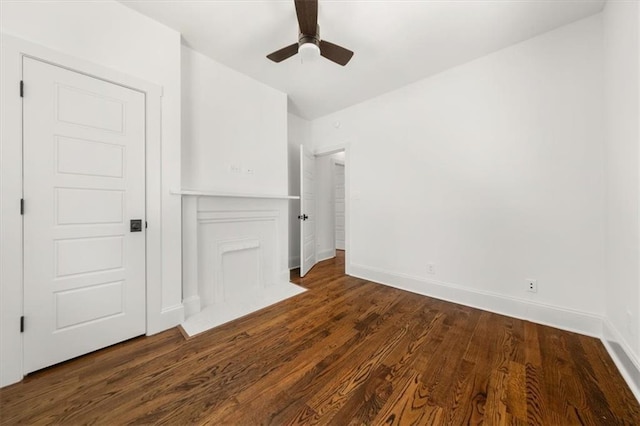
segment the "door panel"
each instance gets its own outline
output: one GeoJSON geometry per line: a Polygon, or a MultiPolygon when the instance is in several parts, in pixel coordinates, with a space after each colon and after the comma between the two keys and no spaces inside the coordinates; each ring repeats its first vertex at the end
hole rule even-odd
{"type": "Polygon", "coordinates": [[[56,293],[56,326],[58,330],[71,326],[105,318],[123,313],[123,281],[113,282],[94,286],[77,288],[56,293]]]}
{"type": "Polygon", "coordinates": [[[25,95],[23,102],[24,159],[24,307],[25,323],[24,346],[24,372],[28,373],[145,333],[145,232],[129,233],[129,219],[145,219],[145,198],[144,185],[145,101],[142,93],[30,58],[23,58],[23,73],[25,95]]]}
{"type": "Polygon", "coordinates": [[[94,141],[62,137],[58,136],[56,139],[57,144],[56,149],[57,160],[56,163],[58,174],[68,174],[94,176],[112,178],[122,178],[124,167],[124,146],[94,141]]]}
{"type": "Polygon", "coordinates": [[[56,219],[56,225],[100,224],[107,223],[123,223],[124,203],[124,192],[98,189],[55,188],[56,219]]]}
{"type": "Polygon", "coordinates": [[[301,219],[300,223],[301,229],[301,267],[300,274],[302,278],[316,263],[315,212],[315,158],[311,152],[302,145],[300,146],[301,197],[301,219]]]}

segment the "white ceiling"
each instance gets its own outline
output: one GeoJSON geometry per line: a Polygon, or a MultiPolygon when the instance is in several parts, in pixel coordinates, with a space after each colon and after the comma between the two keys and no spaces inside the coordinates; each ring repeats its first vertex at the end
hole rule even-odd
{"type": "Polygon", "coordinates": [[[298,55],[277,64],[265,58],[267,54],[297,41],[297,24],[293,0],[265,0],[259,1],[237,0],[121,0],[124,4],[182,33],[184,44],[240,72],[289,94],[289,111],[308,119],[314,119],[479,57],[542,33],[601,11],[606,0],[417,0],[355,1],[319,0],[319,22],[322,38],[354,51],[355,55],[347,66],[343,67],[323,59],[313,63],[301,64],[298,55]]]}

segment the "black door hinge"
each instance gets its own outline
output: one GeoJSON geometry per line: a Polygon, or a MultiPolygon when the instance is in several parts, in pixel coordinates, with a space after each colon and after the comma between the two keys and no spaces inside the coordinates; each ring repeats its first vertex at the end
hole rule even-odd
{"type": "Polygon", "coordinates": [[[24,97],[24,83],[21,79],[20,84],[20,97],[24,97]]]}
{"type": "Polygon", "coordinates": [[[148,223],[149,222],[145,221],[145,229],[148,228],[148,223]]]}
{"type": "Polygon", "coordinates": [[[20,214],[23,215],[24,215],[24,199],[21,199],[20,202],[20,214]]]}
{"type": "Polygon", "coordinates": [[[20,331],[21,333],[24,332],[24,316],[21,316],[20,319],[20,331]]]}

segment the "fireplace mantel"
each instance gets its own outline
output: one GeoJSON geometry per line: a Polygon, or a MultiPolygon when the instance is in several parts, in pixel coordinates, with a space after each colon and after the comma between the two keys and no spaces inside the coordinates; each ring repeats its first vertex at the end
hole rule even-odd
{"type": "Polygon", "coordinates": [[[192,196],[220,197],[241,198],[268,199],[297,200],[301,198],[299,196],[295,196],[275,194],[261,194],[239,193],[235,193],[212,190],[190,189],[182,189],[180,190],[172,190],[171,194],[175,195],[192,196]]]}
{"type": "Polygon", "coordinates": [[[289,201],[300,197],[283,195],[246,194],[186,189],[171,192],[182,197],[183,247],[183,302],[186,318],[183,329],[188,335],[192,335],[300,293],[303,289],[289,282],[288,255],[288,221],[289,201]]]}

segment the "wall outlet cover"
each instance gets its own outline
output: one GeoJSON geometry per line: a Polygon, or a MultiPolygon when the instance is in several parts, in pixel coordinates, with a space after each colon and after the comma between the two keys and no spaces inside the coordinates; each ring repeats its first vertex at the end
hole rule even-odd
{"type": "Polygon", "coordinates": [[[537,280],[533,279],[527,279],[526,282],[526,289],[528,292],[537,293],[537,280]]]}
{"type": "Polygon", "coordinates": [[[431,274],[435,274],[435,264],[431,263],[428,263],[427,266],[427,273],[431,274]]]}

